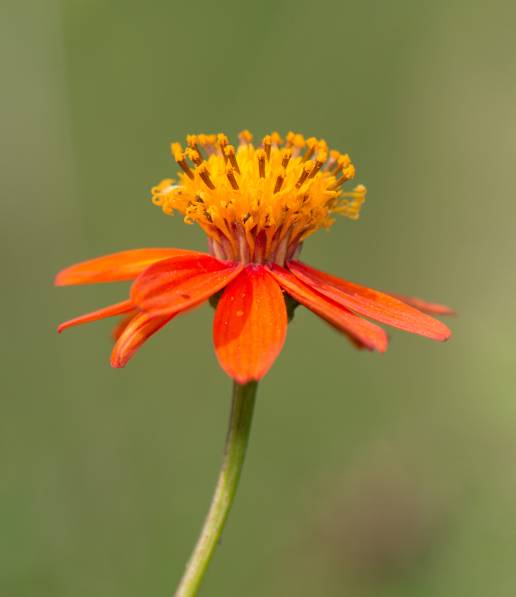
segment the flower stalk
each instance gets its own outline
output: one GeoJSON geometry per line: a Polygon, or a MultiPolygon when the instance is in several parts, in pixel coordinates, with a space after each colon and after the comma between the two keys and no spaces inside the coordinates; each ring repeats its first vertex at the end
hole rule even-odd
{"type": "Polygon", "coordinates": [[[174,597],[193,597],[197,594],[223,529],[236,492],[248,444],[257,388],[257,382],[253,381],[243,385],[234,381],[233,388],[232,404],[222,466],[208,514],[198,540],[176,592],[174,597]]]}

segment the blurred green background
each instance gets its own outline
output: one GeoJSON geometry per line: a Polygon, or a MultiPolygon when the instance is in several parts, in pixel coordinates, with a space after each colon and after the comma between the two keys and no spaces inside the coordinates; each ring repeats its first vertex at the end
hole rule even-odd
{"type": "Polygon", "coordinates": [[[190,132],[252,130],[256,135],[292,129],[325,138],[332,146],[350,152],[370,193],[359,223],[340,219],[330,233],[318,233],[304,248],[306,261],[361,284],[452,304],[461,314],[450,322],[455,337],[443,346],[393,330],[390,352],[383,356],[358,352],[306,310],[298,310],[283,354],[261,385],[250,449],[236,504],[201,594],[216,596],[234,595],[507,597],[516,594],[516,398],[514,338],[516,329],[515,218],[513,179],[516,157],[516,9],[514,3],[498,1],[372,2],[229,1],[209,2],[71,0],[21,3],[8,0],[2,3],[1,217],[2,287],[2,397],[0,409],[0,595],[26,597],[172,595],[204,517],[220,460],[229,406],[230,382],[218,368],[211,345],[212,310],[207,306],[179,319],[150,341],[124,371],[109,369],[110,321],[56,335],[57,322],[125,297],[126,285],[53,289],[54,272],[78,260],[132,247],[171,246],[203,249],[206,241],[197,229],[165,216],[148,200],[150,186],[175,172],[168,144],[190,132]]]}

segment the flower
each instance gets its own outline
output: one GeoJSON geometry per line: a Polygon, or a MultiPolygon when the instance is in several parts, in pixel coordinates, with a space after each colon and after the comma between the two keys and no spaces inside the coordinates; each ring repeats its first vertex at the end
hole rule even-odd
{"type": "Polygon", "coordinates": [[[366,188],[360,184],[350,191],[343,191],[343,185],[355,177],[355,169],[348,155],[329,149],[325,141],[289,133],[284,142],[277,132],[265,136],[259,147],[253,146],[251,133],[242,131],[237,148],[223,135],[188,135],[186,149],[176,142],[171,145],[172,155],[181,169],[178,180],[166,179],[152,189],[152,201],[167,214],[182,213],[185,223],[197,223],[208,236],[209,253],[177,249],[140,249],[121,252],[76,264],[60,272],[56,278],[57,286],[133,280],[129,299],[60,324],[58,330],[112,316],[124,315],[114,334],[116,340],[111,359],[112,367],[123,367],[146,340],[178,315],[196,307],[212,297],[218,297],[213,330],[216,355],[222,368],[240,384],[263,377],[278,356],[285,341],[288,319],[286,302],[304,305],[346,335],[357,347],[384,352],[389,342],[385,331],[365,318],[439,341],[447,340],[450,330],[429,314],[451,314],[451,309],[413,298],[388,294],[355,284],[315,269],[298,259],[304,240],[318,229],[332,227],[335,214],[357,219],[366,194],[366,188]]]}

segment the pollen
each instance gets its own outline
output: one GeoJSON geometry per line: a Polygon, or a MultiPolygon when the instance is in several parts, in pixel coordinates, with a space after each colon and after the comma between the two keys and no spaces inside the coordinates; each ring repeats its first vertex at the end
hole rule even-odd
{"type": "Polygon", "coordinates": [[[211,251],[217,258],[261,263],[266,262],[283,263],[297,254],[306,238],[319,229],[332,227],[335,215],[341,215],[353,220],[358,219],[366,194],[366,188],[362,184],[348,190],[344,187],[355,177],[355,168],[348,155],[329,149],[326,141],[311,137],[306,139],[299,133],[289,132],[284,139],[275,131],[253,145],[253,135],[245,129],[238,136],[238,145],[233,146],[224,133],[188,135],[185,148],[179,143],[171,143],[171,154],[180,169],[177,183],[171,179],[166,179],[152,189],[152,201],[167,214],[181,213],[187,223],[196,223],[208,234],[211,251]]]}

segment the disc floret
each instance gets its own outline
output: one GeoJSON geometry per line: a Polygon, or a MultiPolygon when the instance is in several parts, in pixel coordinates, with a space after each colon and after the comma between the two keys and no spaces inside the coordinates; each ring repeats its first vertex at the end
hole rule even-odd
{"type": "Polygon", "coordinates": [[[176,142],[171,145],[172,155],[181,169],[178,182],[168,178],[152,189],[152,200],[167,214],[182,213],[186,223],[198,223],[208,236],[212,254],[219,259],[241,261],[245,263],[277,263],[282,265],[298,253],[304,239],[320,228],[329,228],[333,223],[333,214],[340,214],[352,219],[357,219],[366,194],[365,186],[359,185],[349,192],[343,192],[343,185],[355,177],[355,168],[348,155],[329,149],[325,141],[312,137],[306,139],[301,135],[289,131],[284,141],[276,131],[265,136],[258,147],[254,146],[252,134],[246,130],[239,133],[239,144],[235,147],[224,134],[212,135],[188,135],[186,149],[176,142]]]}

